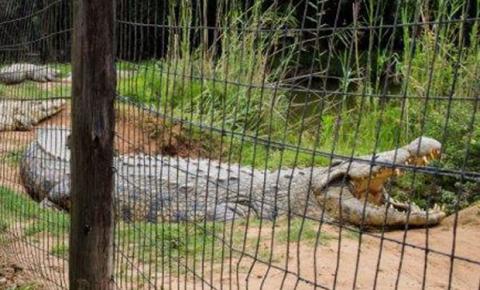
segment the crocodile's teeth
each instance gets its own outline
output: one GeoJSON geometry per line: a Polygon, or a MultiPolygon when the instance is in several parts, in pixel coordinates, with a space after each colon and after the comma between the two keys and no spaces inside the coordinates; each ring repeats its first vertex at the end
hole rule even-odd
{"type": "Polygon", "coordinates": [[[421,212],[422,211],[418,205],[416,203],[412,202],[411,205],[411,209],[412,207],[413,211],[417,212],[421,212]]]}

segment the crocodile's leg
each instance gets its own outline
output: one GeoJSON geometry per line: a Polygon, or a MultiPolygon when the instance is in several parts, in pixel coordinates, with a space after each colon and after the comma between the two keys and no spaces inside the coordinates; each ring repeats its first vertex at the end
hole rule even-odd
{"type": "Polygon", "coordinates": [[[245,218],[247,215],[249,210],[247,205],[237,203],[229,202],[223,202],[225,203],[220,203],[215,206],[213,211],[208,213],[207,212],[206,220],[224,221],[228,221],[245,218]]]}

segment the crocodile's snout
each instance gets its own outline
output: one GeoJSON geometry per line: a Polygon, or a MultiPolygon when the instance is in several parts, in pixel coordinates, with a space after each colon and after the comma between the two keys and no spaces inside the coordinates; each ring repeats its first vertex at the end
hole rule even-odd
{"type": "Polygon", "coordinates": [[[418,226],[425,225],[434,225],[440,222],[445,215],[438,206],[428,210],[423,210],[414,203],[402,203],[394,200],[388,192],[385,186],[392,177],[403,175],[406,168],[424,166],[428,165],[433,160],[438,159],[441,155],[442,144],[435,139],[427,137],[420,137],[400,149],[379,153],[373,158],[369,156],[358,158],[364,160],[339,165],[336,174],[344,173],[344,182],[339,182],[339,177],[321,191],[325,203],[329,204],[329,208],[337,218],[350,223],[377,226],[388,225],[386,226],[414,225],[418,226]],[[341,207],[334,205],[341,203],[341,207]]]}

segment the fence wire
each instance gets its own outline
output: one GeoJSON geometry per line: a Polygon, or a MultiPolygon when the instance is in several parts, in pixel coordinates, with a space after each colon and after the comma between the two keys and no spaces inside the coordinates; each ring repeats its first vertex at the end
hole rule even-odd
{"type": "MultiPolygon", "coordinates": [[[[480,0],[427,1],[332,1],[326,0],[274,1],[195,0],[191,1],[116,0],[117,89],[115,147],[115,193],[114,283],[117,289],[480,289],[480,206],[480,125],[477,114],[480,105],[479,50],[480,0]]],[[[64,0],[0,1],[0,290],[28,285],[42,289],[68,288],[68,255],[70,172],[69,148],[71,76],[72,1],[64,0]]]]}

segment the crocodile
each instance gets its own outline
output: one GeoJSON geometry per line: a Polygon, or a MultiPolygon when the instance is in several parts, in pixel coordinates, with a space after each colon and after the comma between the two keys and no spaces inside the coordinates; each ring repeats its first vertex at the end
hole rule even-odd
{"type": "Polygon", "coordinates": [[[0,131],[31,130],[36,125],[42,121],[60,112],[64,108],[65,101],[61,100],[33,101],[7,100],[0,100],[0,131]]]}
{"type": "MultiPolygon", "coordinates": [[[[258,218],[273,219],[283,216],[308,216],[312,218],[328,218],[337,222],[366,227],[432,226],[438,224],[446,215],[438,206],[424,211],[413,203],[402,203],[395,200],[388,194],[386,183],[392,177],[402,173],[400,168],[414,168],[423,166],[441,154],[441,144],[433,138],[421,137],[403,147],[369,156],[363,156],[342,161],[333,161],[329,167],[295,168],[274,170],[260,170],[236,164],[229,164],[207,159],[143,154],[128,154],[115,156],[113,165],[115,169],[114,198],[116,217],[126,221],[169,222],[213,220],[226,221],[254,216],[258,218]]],[[[27,149],[21,160],[20,171],[24,186],[33,199],[68,211],[70,207],[70,169],[69,128],[47,127],[37,130],[37,138],[27,149]]]]}
{"type": "Polygon", "coordinates": [[[38,65],[27,63],[17,63],[6,66],[0,69],[0,83],[9,85],[21,83],[25,81],[29,80],[37,82],[42,82],[59,81],[61,75],[59,71],[42,65],[38,65]]]}

